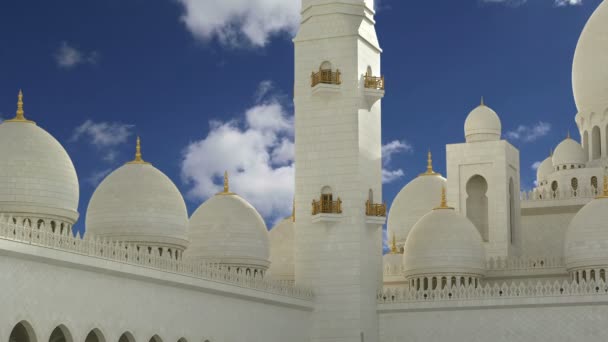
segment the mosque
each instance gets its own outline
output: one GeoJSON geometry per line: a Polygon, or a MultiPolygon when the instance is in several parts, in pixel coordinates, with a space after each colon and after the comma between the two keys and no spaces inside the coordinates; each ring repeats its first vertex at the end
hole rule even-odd
{"type": "Polygon", "coordinates": [[[571,341],[608,339],[608,177],[608,2],[603,1],[585,26],[574,55],[572,75],[581,143],[568,136],[538,168],[536,189],[520,193],[520,151],[502,138],[500,116],[482,101],[465,119],[463,142],[446,145],[446,177],[434,171],[430,152],[426,170],[402,189],[388,211],[382,199],[381,101],[386,92],[381,71],[381,50],[375,29],[373,0],[302,0],[301,25],[295,40],[294,86],[296,158],[294,213],[269,231],[257,210],[229,186],[229,174],[224,175],[224,190],[202,203],[189,218],[184,199],[172,181],[143,156],[141,142],[137,139],[135,158],[106,177],[93,194],[83,219],[78,212],[79,179],[69,156],[59,142],[24,113],[23,94],[19,93],[16,116],[0,125],[0,340],[12,342],[244,342],[571,341]],[[391,252],[382,256],[382,226],[387,223],[391,252]],[[71,232],[78,219],[85,220],[85,236],[71,232]]]}

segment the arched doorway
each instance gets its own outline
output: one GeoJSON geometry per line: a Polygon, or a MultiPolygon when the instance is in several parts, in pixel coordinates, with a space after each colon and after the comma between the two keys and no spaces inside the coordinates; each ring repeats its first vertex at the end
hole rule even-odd
{"type": "Polygon", "coordinates": [[[105,339],[103,335],[99,329],[92,329],[94,330],[90,331],[85,340],[85,342],[105,342],[105,339]]]}
{"type": "Polygon", "coordinates": [[[593,160],[601,158],[601,136],[599,127],[595,126],[592,131],[592,158],[593,160]]]}
{"type": "Polygon", "coordinates": [[[37,340],[33,329],[29,323],[25,321],[22,321],[15,325],[9,337],[9,342],[36,342],[37,340]]]}
{"type": "Polygon", "coordinates": [[[73,342],[72,336],[71,335],[69,331],[65,325],[60,325],[53,330],[49,339],[49,342],[73,342]]]}
{"type": "Polygon", "coordinates": [[[130,332],[124,332],[119,339],[119,342],[135,342],[135,340],[133,336],[130,332]]]}
{"type": "Polygon", "coordinates": [[[484,177],[477,175],[469,179],[466,186],[467,195],[466,206],[467,216],[477,228],[484,242],[489,241],[489,228],[488,199],[487,194],[488,184],[484,177]]]}

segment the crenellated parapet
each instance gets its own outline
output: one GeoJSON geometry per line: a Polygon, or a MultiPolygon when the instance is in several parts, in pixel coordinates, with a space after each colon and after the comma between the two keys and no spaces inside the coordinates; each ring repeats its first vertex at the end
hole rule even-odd
{"type": "Polygon", "coordinates": [[[596,197],[599,193],[598,188],[592,186],[575,188],[571,186],[564,189],[552,190],[538,189],[530,191],[522,191],[520,197],[523,202],[530,201],[528,202],[537,201],[545,201],[564,200],[580,198],[585,199],[591,199],[596,197]]]}
{"type": "Polygon", "coordinates": [[[56,234],[43,229],[26,225],[13,223],[12,217],[0,216],[0,240],[8,240],[29,245],[33,245],[116,262],[117,269],[120,263],[133,265],[222,283],[235,285],[256,290],[302,299],[310,299],[314,296],[311,290],[297,287],[283,282],[272,281],[264,278],[262,274],[245,269],[224,267],[217,264],[210,264],[188,260],[177,260],[167,254],[163,255],[158,249],[139,248],[135,244],[105,240],[103,239],[81,238],[79,232],[76,237],[56,234]]]}

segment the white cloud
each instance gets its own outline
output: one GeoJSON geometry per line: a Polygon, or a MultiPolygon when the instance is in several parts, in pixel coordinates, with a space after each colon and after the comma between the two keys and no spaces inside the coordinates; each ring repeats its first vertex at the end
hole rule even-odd
{"type": "Polygon", "coordinates": [[[390,183],[404,176],[404,171],[401,169],[393,170],[389,170],[390,165],[393,155],[403,153],[409,153],[413,152],[413,146],[405,141],[394,140],[382,146],[382,150],[383,166],[382,175],[383,183],[386,184],[390,183]]]}
{"type": "Polygon", "coordinates": [[[75,67],[82,64],[96,64],[99,59],[99,54],[95,51],[88,53],[83,52],[70,45],[64,41],[55,53],[54,57],[58,66],[67,69],[75,67]]]}
{"type": "Polygon", "coordinates": [[[94,187],[97,187],[106,176],[110,174],[113,170],[114,169],[109,168],[107,169],[100,170],[93,172],[88,178],[87,176],[86,181],[94,187]]]}
{"type": "Polygon", "coordinates": [[[542,137],[546,136],[551,130],[551,124],[543,122],[539,122],[531,126],[522,125],[518,126],[515,130],[510,131],[506,133],[506,138],[513,140],[525,142],[533,142],[542,137]]]}
{"type": "Polygon", "coordinates": [[[582,0],[555,0],[555,5],[559,7],[569,6],[582,5],[582,0]]]}
{"type": "MultiPolygon", "coordinates": [[[[210,123],[210,132],[201,140],[190,143],[184,150],[181,168],[182,177],[191,187],[188,196],[203,200],[222,190],[222,177],[225,170],[229,172],[231,190],[246,198],[267,219],[272,222],[291,214],[294,185],[293,117],[275,96],[264,102],[256,102],[254,106],[246,110],[243,117],[226,122],[214,121],[210,123]]],[[[260,85],[267,86],[268,82],[260,85]]]]}
{"type": "Polygon", "coordinates": [[[98,149],[101,153],[103,160],[107,162],[114,162],[117,155],[116,147],[126,142],[132,135],[133,125],[114,122],[95,122],[91,120],[87,120],[82,124],[75,128],[70,141],[74,142],[84,140],[98,149]]]}
{"type": "Polygon", "coordinates": [[[532,170],[537,170],[542,162],[541,161],[538,161],[534,162],[531,166],[532,170]]]}
{"type": "Polygon", "coordinates": [[[184,12],[182,19],[188,29],[195,37],[204,41],[208,41],[215,38],[223,44],[233,46],[239,46],[246,45],[260,47],[265,46],[271,36],[282,33],[295,34],[300,21],[300,1],[289,0],[176,0],[183,6],[184,12]]]}

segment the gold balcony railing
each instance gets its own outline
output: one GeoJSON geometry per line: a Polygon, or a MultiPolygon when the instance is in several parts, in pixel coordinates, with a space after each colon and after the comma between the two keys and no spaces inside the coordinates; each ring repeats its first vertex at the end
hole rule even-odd
{"type": "Polygon", "coordinates": [[[313,200],[312,205],[312,215],[323,214],[342,214],[342,202],[340,198],[336,201],[322,198],[319,200],[313,200]]]}
{"type": "Polygon", "coordinates": [[[383,90],[385,89],[385,85],[384,76],[377,77],[375,76],[368,75],[364,75],[364,84],[365,88],[370,89],[383,90]]]}
{"type": "Polygon", "coordinates": [[[313,87],[319,84],[328,84],[341,85],[341,74],[339,70],[333,71],[330,69],[320,69],[317,73],[313,72],[311,76],[311,86],[313,87]]]}
{"type": "Polygon", "coordinates": [[[386,217],[387,212],[387,208],[386,204],[375,204],[371,203],[368,199],[368,201],[366,201],[366,216],[381,217],[386,217]]]}

